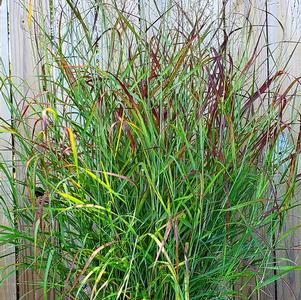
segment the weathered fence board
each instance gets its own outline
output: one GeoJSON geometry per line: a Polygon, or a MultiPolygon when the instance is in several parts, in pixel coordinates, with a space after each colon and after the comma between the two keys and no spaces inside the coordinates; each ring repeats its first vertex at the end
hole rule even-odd
{"type": "MultiPolygon", "coordinates": [[[[9,3],[9,14],[10,20],[9,25],[11,56],[10,54],[11,64],[11,75],[13,83],[18,86],[22,93],[28,99],[34,100],[35,94],[35,90],[37,86],[36,79],[38,69],[35,59],[35,54],[31,37],[31,30],[33,30],[33,22],[29,21],[28,14],[29,0],[24,1],[12,0],[9,3]]],[[[36,287],[38,274],[30,270],[23,270],[18,273],[18,283],[19,295],[25,300],[41,299],[42,295],[40,291],[42,291],[36,287]]],[[[19,156],[16,154],[15,161],[16,178],[18,182],[23,182],[25,177],[24,169],[25,167],[19,156]]],[[[17,262],[23,264],[25,255],[32,255],[32,250],[29,246],[24,249],[17,252],[17,262]]],[[[26,192],[24,186],[19,185],[18,188],[19,191],[17,200],[20,206],[25,202],[26,192]]],[[[17,93],[12,100],[14,104],[20,107],[24,106],[23,99],[17,93]]],[[[20,146],[16,141],[15,146],[15,153],[19,152],[20,146]]],[[[33,6],[33,10],[34,12],[39,1],[31,2],[33,6]]],[[[22,227],[27,226],[22,222],[18,220],[18,226],[22,227]]],[[[19,130],[31,130],[31,128],[19,128],[19,130]]]]}
{"type": "MultiPolygon", "coordinates": [[[[252,57],[253,53],[256,53],[256,60],[253,66],[256,70],[256,89],[267,79],[269,72],[268,57],[267,53],[268,35],[268,30],[266,21],[267,15],[265,10],[266,0],[260,0],[247,1],[241,0],[231,0],[227,2],[225,18],[226,18],[226,30],[227,34],[232,36],[228,45],[231,54],[234,55],[234,61],[242,66],[246,65],[247,61],[252,57]]],[[[276,287],[274,283],[267,286],[256,292],[252,292],[257,284],[265,279],[258,276],[250,281],[241,280],[236,286],[241,295],[236,297],[235,299],[248,299],[261,300],[276,299],[276,287]]],[[[271,251],[270,255],[273,257],[275,251],[271,251]]],[[[252,76],[252,70],[250,70],[248,76],[252,76]]],[[[263,112],[265,111],[267,107],[262,106],[263,112]]],[[[264,228],[261,236],[265,236],[264,228]]],[[[245,84],[249,84],[247,79],[245,84]]],[[[265,237],[266,239],[270,239],[270,237],[265,237]]]]}
{"type": "MultiPolygon", "coordinates": [[[[15,269],[13,265],[15,262],[14,246],[10,245],[0,247],[0,268],[7,268],[6,272],[2,273],[4,278],[0,278],[0,280],[4,280],[5,276],[9,276],[5,281],[3,285],[0,286],[0,300],[12,300],[16,299],[16,282],[15,269]]],[[[8,0],[0,1],[0,73],[3,78],[9,78],[9,65],[8,20],[8,0]]],[[[0,159],[7,164],[9,172],[12,172],[11,161],[12,163],[12,155],[11,138],[10,134],[2,134],[0,141],[0,159]]],[[[11,114],[10,109],[6,102],[9,100],[9,92],[8,90],[0,92],[0,124],[4,124],[9,125],[11,121],[11,114]],[[7,98],[5,100],[3,92],[7,94],[7,98]]],[[[9,185],[6,176],[0,173],[0,183],[2,186],[2,191],[6,192],[0,195],[2,197],[3,197],[1,201],[5,201],[7,204],[7,208],[10,209],[11,207],[9,203],[11,198],[9,185]]],[[[3,210],[0,210],[0,225],[6,225],[8,220],[3,210]]]]}
{"type": "MultiPolygon", "coordinates": [[[[301,21],[300,17],[301,11],[301,5],[300,1],[294,0],[277,0],[268,2],[268,9],[269,13],[268,17],[269,31],[270,64],[270,68],[274,71],[278,69],[285,69],[286,72],[284,82],[289,83],[293,81],[296,77],[300,76],[301,52],[301,21]]],[[[296,230],[286,239],[282,245],[278,245],[277,258],[277,264],[282,265],[281,258],[286,259],[285,264],[296,265],[301,265],[301,228],[300,230],[301,219],[300,192],[298,192],[295,198],[294,205],[298,205],[288,212],[288,217],[282,229],[282,234],[296,227],[296,230]]],[[[282,278],[276,283],[277,287],[277,299],[301,299],[301,271],[292,271],[286,276],[282,278]]],[[[293,103],[290,103],[291,108],[285,117],[287,121],[296,119],[300,120],[300,116],[296,115],[298,109],[300,112],[301,104],[299,96],[293,103]]],[[[301,90],[300,85],[296,85],[291,91],[290,94],[296,93],[300,95],[301,90]]],[[[298,174],[301,170],[300,165],[300,154],[299,161],[298,174]]],[[[298,130],[293,123],[292,128],[298,130]]],[[[290,95],[288,95],[287,100],[290,101],[290,95]]],[[[298,137],[295,134],[295,139],[298,137]]],[[[281,201],[281,194],[279,196],[281,201]]]]}

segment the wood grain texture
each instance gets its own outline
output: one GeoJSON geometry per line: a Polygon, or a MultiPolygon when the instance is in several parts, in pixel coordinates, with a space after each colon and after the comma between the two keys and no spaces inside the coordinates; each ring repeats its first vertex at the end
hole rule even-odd
{"type": "MultiPolygon", "coordinates": [[[[226,6],[226,30],[228,35],[231,34],[230,41],[228,45],[228,49],[233,57],[237,64],[245,65],[255,51],[256,55],[256,59],[253,66],[256,70],[256,88],[259,88],[267,79],[270,73],[268,60],[267,46],[269,43],[269,35],[266,21],[267,15],[265,10],[266,4],[266,0],[255,0],[251,1],[239,0],[229,0],[226,6]]],[[[240,294],[235,298],[238,299],[268,300],[276,299],[276,284],[274,283],[263,288],[259,291],[255,291],[256,282],[264,281],[266,279],[259,276],[248,282],[243,279],[235,285],[240,294]]],[[[268,106],[268,100],[261,108],[263,113],[265,112],[268,106]]],[[[274,254],[272,250],[270,254],[273,260],[274,254]]],[[[266,276],[272,276],[274,273],[270,273],[266,276]]],[[[250,70],[249,76],[252,76],[252,71],[250,70]]],[[[264,230],[261,235],[266,236],[264,230]]],[[[253,79],[248,81],[252,83],[253,79]]]]}
{"type": "MultiPolygon", "coordinates": [[[[9,0],[9,12],[10,20],[9,25],[11,56],[11,74],[13,83],[17,86],[21,92],[20,95],[15,94],[13,98],[13,104],[22,107],[24,98],[28,101],[33,101],[38,90],[37,77],[39,73],[39,66],[37,62],[37,53],[35,49],[36,44],[34,43],[32,38],[39,35],[36,29],[35,22],[30,23],[28,17],[29,0],[24,1],[14,0],[9,0]]],[[[18,271],[17,284],[19,295],[24,300],[43,299],[41,287],[41,283],[43,276],[43,272],[39,271],[35,272],[31,270],[27,269],[18,271]]],[[[16,153],[15,160],[15,169],[17,182],[24,182],[25,176],[24,168],[26,163],[16,153]]],[[[25,250],[19,250],[17,253],[17,263],[28,263],[26,257],[33,256],[33,249],[31,245],[26,244],[25,250]]],[[[18,205],[22,207],[27,201],[27,194],[25,186],[18,185],[18,205]]],[[[35,16],[41,7],[40,5],[43,1],[38,0],[32,2],[33,6],[33,13],[35,16]]],[[[31,132],[34,120],[30,121],[28,118],[27,128],[18,128],[22,132],[31,132]]],[[[25,226],[32,226],[32,224],[25,224],[22,220],[18,220],[18,225],[21,230],[30,230],[25,226]]],[[[15,142],[15,153],[22,152],[19,144],[15,142]]],[[[23,118],[27,118],[31,111],[30,108],[27,113],[23,118]]]]}
{"type": "MultiPolygon", "coordinates": [[[[301,71],[300,67],[301,47],[300,43],[301,37],[301,22],[300,18],[301,8],[301,3],[296,0],[287,0],[265,1],[254,0],[254,1],[233,0],[231,8],[227,17],[236,11],[239,16],[238,21],[240,23],[240,19],[247,14],[250,21],[255,25],[253,29],[258,31],[263,25],[265,28],[263,34],[263,44],[264,50],[261,54],[260,60],[263,62],[260,76],[264,79],[278,70],[285,69],[287,73],[285,78],[283,79],[284,87],[291,83],[294,78],[300,76],[301,71]]],[[[300,270],[295,272],[290,272],[287,276],[268,286],[258,295],[258,299],[301,299],[301,284],[300,286],[301,274],[300,270]]],[[[288,237],[282,245],[277,246],[286,250],[276,251],[276,260],[278,265],[282,264],[297,265],[301,264],[300,246],[301,242],[301,230],[297,229],[293,234],[288,237]]],[[[300,216],[301,212],[301,207],[297,207],[289,212],[287,220],[283,228],[282,233],[300,225],[301,221],[300,216]]],[[[301,102],[298,96],[286,114],[286,120],[291,120],[296,119],[296,113],[300,110],[301,102]]],[[[300,192],[295,197],[294,204],[300,204],[300,192]]],[[[291,92],[300,95],[300,87],[291,92]]],[[[238,43],[243,42],[239,38],[238,43]]],[[[235,17],[230,20],[237,20],[235,17]]],[[[300,156],[299,158],[299,167],[300,165],[300,156]]],[[[298,172],[300,174],[300,166],[298,172]]]]}
{"type": "MultiPolygon", "coordinates": [[[[34,72],[33,53],[30,40],[30,35],[27,26],[27,15],[17,0],[14,0],[9,2],[10,29],[11,56],[12,72],[12,79],[14,83],[20,87],[23,93],[29,97],[31,96],[29,86],[34,85],[34,80],[33,76],[34,72]],[[21,79],[25,79],[24,83],[21,79]]],[[[34,279],[34,274],[29,270],[23,271],[22,269],[18,274],[17,283],[20,296],[25,295],[25,300],[35,299],[33,287],[34,279]]],[[[19,157],[16,155],[16,176],[17,180],[23,181],[25,176],[23,167],[19,157]]],[[[17,262],[22,263],[26,261],[24,257],[30,254],[30,249],[25,249],[27,250],[17,252],[17,262]]],[[[18,202],[21,207],[26,200],[24,188],[20,186],[19,187],[18,202]]],[[[17,225],[22,229],[24,228],[24,224],[21,222],[17,225]]],[[[16,105],[22,98],[14,98],[16,105]]],[[[18,152],[19,146],[16,142],[15,147],[18,152]]]]}
{"type": "MultiPolygon", "coordinates": [[[[0,253],[1,257],[0,262],[0,268],[6,269],[6,272],[1,272],[0,281],[10,274],[12,274],[0,287],[0,300],[16,300],[16,280],[14,262],[15,264],[15,248],[10,245],[0,247],[0,253]]],[[[0,2],[0,76],[4,78],[9,76],[9,50],[8,27],[8,0],[4,0],[0,2]]],[[[0,145],[0,162],[5,163],[10,173],[12,174],[12,147],[10,134],[1,134],[0,145]]],[[[9,91],[4,89],[0,95],[0,118],[5,120],[9,125],[11,122],[11,113],[6,101],[10,98],[4,99],[4,94],[9,98],[9,91]]],[[[6,177],[0,172],[1,196],[7,204],[8,210],[11,210],[11,192],[6,177]]],[[[3,209],[0,209],[0,224],[9,226],[8,220],[3,209]]],[[[12,212],[6,211],[10,214],[12,212]]]]}
{"type": "MultiPolygon", "coordinates": [[[[291,83],[295,78],[301,76],[301,43],[301,20],[300,16],[301,12],[301,3],[297,0],[278,0],[274,1],[268,1],[268,9],[270,13],[268,21],[269,25],[270,57],[270,67],[273,71],[283,69],[287,72],[283,80],[284,87],[291,83]]],[[[278,265],[301,265],[301,229],[297,228],[283,243],[278,245],[281,250],[277,250],[277,259],[278,265]]],[[[301,299],[301,271],[294,271],[285,276],[277,282],[277,300],[296,299],[301,299]]],[[[286,232],[291,229],[300,226],[301,222],[300,191],[296,193],[293,203],[298,206],[289,211],[286,221],[282,229],[282,233],[286,232]]],[[[295,120],[301,107],[301,99],[299,95],[294,101],[290,103],[290,109],[286,112],[285,120],[295,120]]],[[[299,85],[290,92],[300,95],[301,90],[299,85]]],[[[301,160],[299,154],[299,165],[298,174],[301,170],[300,165],[301,160]]],[[[296,133],[298,129],[298,125],[295,125],[296,133]]],[[[280,197],[279,201],[283,200],[280,197]]]]}

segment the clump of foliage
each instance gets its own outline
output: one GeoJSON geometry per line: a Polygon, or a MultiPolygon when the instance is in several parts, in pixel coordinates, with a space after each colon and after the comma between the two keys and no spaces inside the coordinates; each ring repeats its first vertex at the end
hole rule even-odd
{"type": "MultiPolygon", "coordinates": [[[[64,11],[58,18],[54,33],[48,31],[36,20],[34,25],[45,45],[37,51],[44,68],[38,78],[41,90],[32,97],[27,97],[8,79],[3,79],[2,93],[8,98],[9,87],[12,91],[14,122],[1,127],[13,134],[15,146],[15,165],[24,165],[24,172],[14,177],[5,172],[11,185],[13,211],[6,209],[12,226],[2,226],[1,244],[12,243],[22,258],[15,267],[20,272],[34,270],[38,280],[32,289],[42,289],[45,300],[50,290],[57,293],[56,299],[229,299],[236,295],[243,295],[246,285],[254,294],[290,269],[279,266],[273,254],[286,235],[280,232],[287,211],[291,206],[296,184],[297,156],[300,149],[300,139],[293,129],[293,124],[284,118],[292,97],[287,96],[294,84],[281,88],[284,71],[279,71],[264,79],[259,73],[259,54],[263,51],[258,43],[247,42],[239,55],[230,34],[221,30],[222,22],[211,23],[204,13],[195,19],[174,5],[152,23],[113,6],[91,3],[88,10],[83,10],[70,0],[66,9],[72,18],[64,21],[64,11]],[[175,12],[183,26],[172,17],[175,12]],[[107,24],[102,30],[98,24],[107,24]]],[[[0,168],[7,170],[4,162],[0,168]]]]}

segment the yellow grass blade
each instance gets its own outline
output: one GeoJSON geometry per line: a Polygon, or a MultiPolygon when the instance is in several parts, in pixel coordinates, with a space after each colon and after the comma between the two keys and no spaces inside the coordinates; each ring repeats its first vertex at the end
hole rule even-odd
{"type": "Polygon", "coordinates": [[[33,10],[33,0],[29,0],[28,15],[28,26],[30,30],[32,24],[33,10]]]}
{"type": "Polygon", "coordinates": [[[69,139],[73,155],[75,167],[76,167],[77,176],[79,179],[79,172],[78,157],[75,141],[72,129],[71,128],[67,128],[68,136],[69,134],[69,139]]]}

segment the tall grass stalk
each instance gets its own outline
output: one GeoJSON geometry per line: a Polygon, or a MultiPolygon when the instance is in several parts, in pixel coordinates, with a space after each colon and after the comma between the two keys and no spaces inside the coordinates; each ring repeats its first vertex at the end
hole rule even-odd
{"type": "Polygon", "coordinates": [[[273,254],[287,236],[281,229],[288,210],[296,204],[292,200],[296,189],[297,157],[300,150],[300,134],[293,121],[284,119],[295,96],[289,96],[298,81],[287,87],[283,85],[286,70],[280,70],[264,80],[258,72],[259,58],[264,48],[245,43],[242,55],[237,55],[231,35],[222,35],[222,21],[212,22],[202,7],[192,17],[173,1],[155,23],[151,23],[114,5],[91,1],[85,11],[76,1],[68,0],[67,5],[53,24],[55,30],[51,32],[37,20],[32,21],[43,43],[36,52],[44,65],[37,79],[41,88],[33,100],[22,95],[11,79],[1,78],[1,93],[9,100],[9,88],[15,104],[20,98],[19,106],[11,105],[14,118],[13,125],[2,123],[1,132],[11,132],[17,145],[16,158],[25,169],[25,177],[16,179],[7,172],[5,161],[0,164],[11,185],[11,199],[3,199],[3,208],[10,200],[14,209],[6,212],[12,222],[10,227],[1,226],[0,243],[16,245],[18,251],[33,247],[33,252],[16,265],[17,270],[32,269],[39,274],[37,283],[31,288],[43,290],[45,300],[50,290],[55,290],[59,299],[229,299],[239,295],[243,297],[244,285],[249,285],[254,294],[295,267],[282,266],[273,254]],[[19,220],[25,225],[20,228],[15,226],[19,220]]]}

